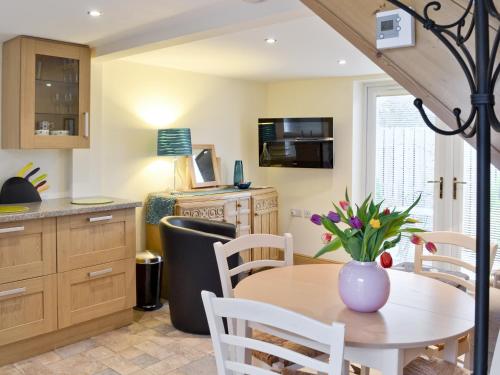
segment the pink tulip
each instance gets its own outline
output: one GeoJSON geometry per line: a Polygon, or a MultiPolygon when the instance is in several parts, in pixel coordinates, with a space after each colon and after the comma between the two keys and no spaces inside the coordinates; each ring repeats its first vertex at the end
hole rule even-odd
{"type": "Polygon", "coordinates": [[[323,233],[321,237],[324,244],[329,244],[327,243],[331,242],[332,238],[332,234],[327,232],[325,233],[323,233]]]}
{"type": "Polygon", "coordinates": [[[340,201],[339,203],[341,207],[344,211],[348,211],[346,210],[350,207],[350,203],[346,201],[340,201]]]}

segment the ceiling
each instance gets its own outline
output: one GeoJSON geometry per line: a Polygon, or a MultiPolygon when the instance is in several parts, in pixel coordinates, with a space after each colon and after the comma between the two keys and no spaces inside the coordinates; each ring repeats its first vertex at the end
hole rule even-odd
{"type": "Polygon", "coordinates": [[[206,39],[127,57],[125,60],[138,63],[230,77],[264,81],[303,78],[373,74],[382,73],[379,68],[335,31],[319,18],[315,16],[307,16],[301,18],[206,39]],[[264,41],[269,37],[276,38],[278,42],[270,46],[264,41]],[[348,62],[344,65],[337,64],[342,58],[348,62]]]}
{"type": "Polygon", "coordinates": [[[104,60],[121,58],[138,63],[216,75],[263,81],[287,79],[370,74],[382,72],[377,67],[308,9],[298,0],[268,0],[254,4],[246,0],[31,0],[0,0],[0,43],[17,35],[29,35],[90,45],[95,48],[95,56],[104,60]],[[93,8],[103,12],[103,16],[96,18],[90,17],[87,12],[93,8]],[[278,38],[278,43],[270,46],[263,41],[268,37],[278,38]],[[340,59],[348,60],[346,65],[340,65],[336,62],[340,59]]]}
{"type": "Polygon", "coordinates": [[[0,2],[0,42],[21,34],[93,45],[97,41],[115,35],[127,30],[143,26],[156,21],[170,17],[218,2],[220,0],[5,0],[0,2]],[[103,12],[103,17],[93,18],[86,13],[92,9],[97,9],[103,12]]]}

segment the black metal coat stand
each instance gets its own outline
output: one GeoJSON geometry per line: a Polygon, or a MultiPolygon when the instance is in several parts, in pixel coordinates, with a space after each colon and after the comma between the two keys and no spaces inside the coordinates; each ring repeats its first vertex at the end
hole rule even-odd
{"type": "Polygon", "coordinates": [[[437,1],[429,1],[421,14],[397,0],[386,0],[409,13],[428,30],[438,38],[456,59],[466,76],[471,91],[471,110],[464,123],[461,119],[461,111],[458,107],[453,110],[457,128],[452,130],[443,130],[432,124],[425,112],[422,99],[416,99],[414,103],[428,126],[437,133],[445,135],[461,134],[465,137],[477,137],[477,206],[476,239],[477,252],[476,263],[477,269],[476,286],[474,354],[474,375],[486,375],[488,366],[489,285],[490,269],[490,195],[491,127],[500,132],[500,123],[495,112],[494,91],[496,82],[500,72],[500,64],[496,61],[500,40],[500,29],[498,29],[492,44],[490,46],[490,17],[500,20],[500,16],[492,0],[469,0],[468,5],[463,14],[457,21],[449,24],[438,24],[431,17],[429,12],[441,10],[441,3],[437,1]],[[475,39],[475,57],[469,50],[465,44],[474,33],[475,39]]]}

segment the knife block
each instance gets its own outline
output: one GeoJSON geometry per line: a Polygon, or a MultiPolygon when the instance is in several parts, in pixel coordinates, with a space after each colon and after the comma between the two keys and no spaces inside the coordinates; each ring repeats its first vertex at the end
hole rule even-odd
{"type": "Polygon", "coordinates": [[[5,181],[0,192],[0,204],[12,204],[23,203],[40,202],[41,198],[36,188],[27,180],[21,177],[13,177],[5,181]]]}

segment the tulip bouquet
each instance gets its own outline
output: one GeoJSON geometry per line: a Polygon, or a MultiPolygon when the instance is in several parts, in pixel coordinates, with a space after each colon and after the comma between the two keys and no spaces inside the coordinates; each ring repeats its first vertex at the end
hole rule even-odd
{"type": "MultiPolygon", "coordinates": [[[[388,250],[396,246],[400,241],[403,235],[409,237],[412,243],[419,245],[424,243],[423,239],[416,234],[425,230],[412,226],[419,222],[410,217],[410,211],[420,202],[421,196],[409,207],[402,212],[382,207],[383,202],[376,204],[370,194],[360,206],[356,205],[354,210],[346,190],[345,201],[340,201],[338,205],[333,203],[334,211],[330,211],[327,215],[321,215],[315,214],[311,216],[311,220],[314,224],[323,226],[328,232],[322,236],[325,245],[314,257],[318,257],[326,253],[334,251],[342,247],[347,251],[354,260],[361,262],[374,262],[380,256],[381,265],[385,268],[392,267],[392,258],[388,250]],[[347,228],[342,230],[339,226],[340,222],[346,224],[347,228]]],[[[433,243],[428,242],[424,244],[429,252],[435,253],[437,249],[433,243]]]]}

